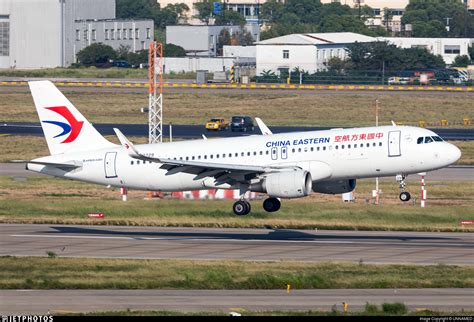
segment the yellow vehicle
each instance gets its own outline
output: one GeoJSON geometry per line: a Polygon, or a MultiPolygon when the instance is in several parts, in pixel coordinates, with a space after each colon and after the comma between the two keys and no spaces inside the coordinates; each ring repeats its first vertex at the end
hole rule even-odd
{"type": "Polygon", "coordinates": [[[229,123],[223,118],[212,118],[212,119],[208,121],[205,125],[206,130],[210,131],[211,130],[219,131],[220,130],[227,130],[229,127],[229,123]]]}

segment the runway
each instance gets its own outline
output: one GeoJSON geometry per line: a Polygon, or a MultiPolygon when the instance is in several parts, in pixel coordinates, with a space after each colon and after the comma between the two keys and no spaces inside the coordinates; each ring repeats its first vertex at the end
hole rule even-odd
{"type": "Polygon", "coordinates": [[[349,311],[362,311],[366,303],[376,304],[400,302],[408,306],[409,310],[424,309],[447,311],[474,310],[474,288],[466,289],[335,289],[295,290],[288,294],[285,289],[277,290],[4,290],[0,291],[0,311],[5,315],[43,315],[49,313],[97,312],[125,310],[161,310],[187,312],[214,312],[219,311],[227,313],[241,309],[256,311],[331,311],[333,305],[341,313],[343,302],[348,303],[349,311]]]}
{"type": "Polygon", "coordinates": [[[311,262],[358,262],[384,264],[443,264],[470,265],[474,264],[474,235],[466,233],[373,232],[357,231],[274,230],[256,229],[174,228],[150,227],[57,225],[37,225],[1,224],[0,256],[45,256],[47,251],[54,251],[58,256],[71,257],[119,258],[164,259],[228,260],[269,261],[291,260],[311,262]]]}
{"type": "MultiPolygon", "coordinates": [[[[172,130],[173,138],[202,138],[202,133],[210,138],[230,137],[254,135],[260,135],[261,133],[256,124],[254,131],[244,132],[233,132],[229,130],[225,131],[206,131],[203,125],[182,125],[174,124],[172,130]]],[[[148,124],[113,124],[97,123],[93,126],[103,135],[115,135],[113,128],[119,128],[126,136],[144,136],[148,135],[148,124]]],[[[0,124],[0,135],[6,134],[11,135],[27,135],[44,136],[40,123],[29,123],[5,122],[0,124]]],[[[447,140],[474,140],[474,130],[469,128],[428,128],[447,140]]],[[[270,128],[274,134],[282,133],[327,130],[331,128],[327,127],[315,127],[293,126],[271,126],[270,128]]],[[[163,128],[163,135],[169,138],[169,126],[165,124],[163,128]]]]}

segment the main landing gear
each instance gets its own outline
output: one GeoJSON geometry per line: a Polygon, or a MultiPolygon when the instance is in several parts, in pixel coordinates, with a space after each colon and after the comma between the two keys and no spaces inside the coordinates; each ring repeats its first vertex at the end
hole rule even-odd
{"type": "MultiPolygon", "coordinates": [[[[249,214],[251,210],[251,206],[249,202],[243,199],[240,200],[234,203],[233,208],[234,213],[239,216],[243,216],[249,214]]],[[[270,212],[275,212],[279,210],[281,206],[281,204],[280,200],[276,198],[271,197],[266,199],[263,203],[263,207],[265,211],[270,212]]]]}
{"type": "Polygon", "coordinates": [[[406,202],[410,200],[411,198],[411,196],[409,192],[405,191],[406,185],[405,178],[406,180],[406,175],[397,175],[396,177],[396,181],[399,183],[400,193],[399,197],[402,202],[406,202]]]}

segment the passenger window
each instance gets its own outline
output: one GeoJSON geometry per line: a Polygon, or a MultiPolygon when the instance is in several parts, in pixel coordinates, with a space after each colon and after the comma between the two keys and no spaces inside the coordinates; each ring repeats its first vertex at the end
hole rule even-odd
{"type": "Polygon", "coordinates": [[[186,157],[186,161],[190,160],[189,159],[189,157],[186,157]]]}
{"type": "Polygon", "coordinates": [[[269,155],[269,151],[267,149],[266,154],[267,155],[269,155]]]}
{"type": "Polygon", "coordinates": [[[424,143],[429,143],[433,142],[433,139],[430,137],[425,137],[425,139],[424,143]]]}
{"type": "Polygon", "coordinates": [[[252,154],[249,152],[247,152],[247,156],[250,156],[252,154]]]}
{"type": "Polygon", "coordinates": [[[134,163],[134,161],[131,161],[131,165],[135,164],[134,163]]]}
{"type": "Polygon", "coordinates": [[[348,149],[351,149],[351,144],[348,144],[348,149]]]}
{"type": "Polygon", "coordinates": [[[301,152],[301,148],[298,148],[298,152],[301,152]]]}
{"type": "Polygon", "coordinates": [[[343,145],[342,144],[341,149],[344,149],[346,147],[343,145]]]}
{"type": "Polygon", "coordinates": [[[338,144],[337,146],[336,144],[335,149],[338,150],[339,148],[338,144]]]}
{"type": "Polygon", "coordinates": [[[207,159],[207,155],[204,155],[204,159],[207,159]]]}
{"type": "Polygon", "coordinates": [[[200,154],[198,157],[198,160],[202,159],[201,158],[200,154]]]}
{"type": "Polygon", "coordinates": [[[370,147],[370,143],[367,143],[366,146],[369,147],[370,147]]]}
{"type": "Polygon", "coordinates": [[[310,150],[312,153],[314,151],[314,147],[311,147],[310,150]]]}
{"type": "Polygon", "coordinates": [[[293,148],[292,151],[294,154],[296,150],[293,148]]]}
{"type": "Polygon", "coordinates": [[[323,148],[324,152],[326,149],[325,145],[323,148]]]}
{"type": "Polygon", "coordinates": [[[192,160],[195,160],[195,156],[192,156],[192,160]]]}
{"type": "Polygon", "coordinates": [[[232,156],[232,153],[229,153],[229,158],[233,157],[232,156]]]}
{"type": "Polygon", "coordinates": [[[422,144],[423,142],[423,137],[419,137],[417,140],[417,144],[422,144]]]}
{"type": "Polygon", "coordinates": [[[238,153],[235,153],[235,157],[238,157],[238,153]]]}
{"type": "Polygon", "coordinates": [[[255,152],[254,150],[253,155],[256,156],[257,154],[256,150],[255,152]]]}
{"type": "Polygon", "coordinates": [[[381,147],[382,146],[382,142],[379,142],[379,146],[381,147]]]}
{"type": "Polygon", "coordinates": [[[373,144],[373,147],[377,146],[376,145],[375,141],[373,144]]]}
{"type": "Polygon", "coordinates": [[[320,151],[320,147],[317,147],[317,151],[320,151]]]}
{"type": "Polygon", "coordinates": [[[245,155],[243,151],[241,154],[242,157],[245,155]]]}
{"type": "Polygon", "coordinates": [[[213,155],[210,155],[210,159],[213,159],[213,155]]]}
{"type": "Polygon", "coordinates": [[[141,164],[140,163],[139,159],[137,162],[137,165],[141,164]]]}
{"type": "Polygon", "coordinates": [[[218,154],[217,153],[216,158],[219,158],[220,155],[218,154]]]}
{"type": "Polygon", "coordinates": [[[222,158],[225,158],[226,156],[226,154],[224,154],[223,153],[222,158]]]}

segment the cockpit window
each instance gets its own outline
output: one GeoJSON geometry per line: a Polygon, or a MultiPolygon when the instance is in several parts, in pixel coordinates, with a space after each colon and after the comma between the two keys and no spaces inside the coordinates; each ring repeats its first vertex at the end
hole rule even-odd
{"type": "Polygon", "coordinates": [[[444,140],[440,137],[438,136],[434,136],[432,137],[434,141],[438,142],[442,142],[444,140]]]}
{"type": "Polygon", "coordinates": [[[417,140],[417,144],[422,144],[424,139],[423,137],[419,137],[417,140]]]}
{"type": "Polygon", "coordinates": [[[433,139],[430,137],[425,137],[425,139],[424,143],[429,143],[433,142],[433,139]]]}

